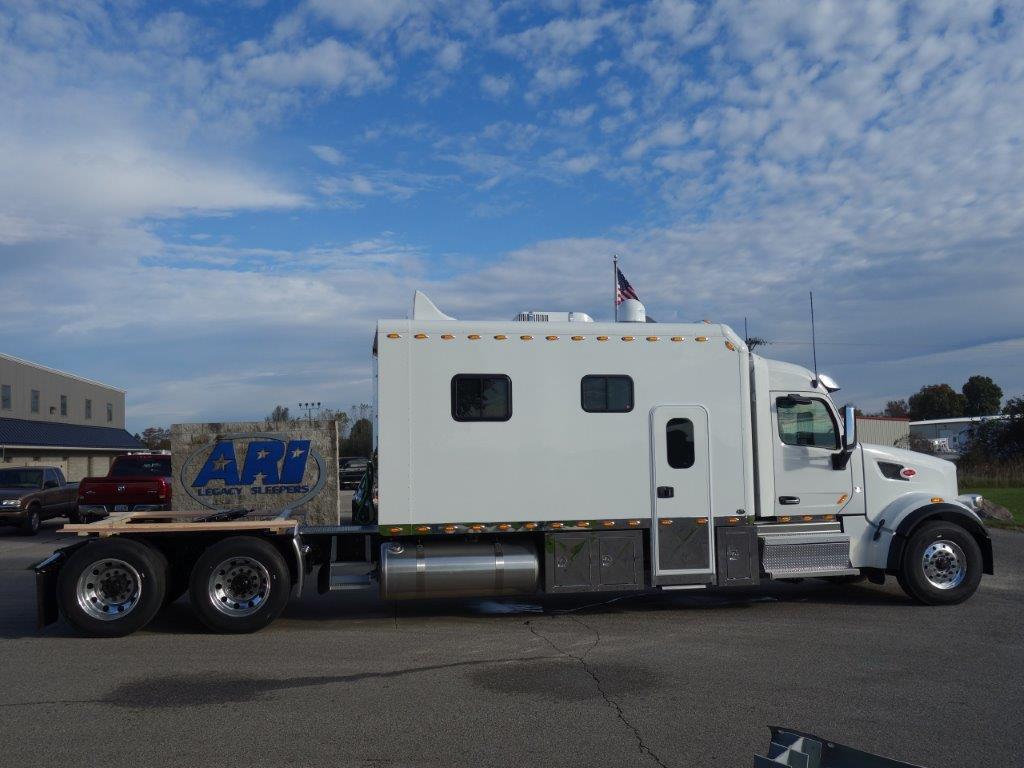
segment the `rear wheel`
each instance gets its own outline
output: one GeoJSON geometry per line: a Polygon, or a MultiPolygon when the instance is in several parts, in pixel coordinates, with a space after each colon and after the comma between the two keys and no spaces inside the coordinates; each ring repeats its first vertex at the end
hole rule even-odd
{"type": "Polygon", "coordinates": [[[191,604],[202,622],[214,631],[229,633],[245,633],[257,631],[271,623],[284,609],[288,601],[291,584],[289,572],[285,560],[275,547],[263,539],[239,536],[226,539],[208,549],[197,561],[192,571],[189,590],[191,604]]]}
{"type": "Polygon", "coordinates": [[[28,509],[25,519],[21,523],[19,527],[19,534],[28,536],[37,535],[41,524],[41,516],[39,507],[33,506],[28,509]]]}
{"type": "Polygon", "coordinates": [[[957,604],[964,601],[975,592],[981,580],[983,563],[980,548],[972,536],[961,526],[944,521],[932,521],[922,525],[911,534],[904,551],[899,576],[899,584],[909,596],[920,603],[931,605],[957,604]]]}
{"type": "Polygon", "coordinates": [[[167,564],[162,554],[146,545],[129,539],[111,539],[91,542],[74,553],[60,572],[57,591],[58,601],[62,612],[71,625],[83,633],[104,637],[124,636],[145,626],[156,615],[163,603],[167,564]]]}

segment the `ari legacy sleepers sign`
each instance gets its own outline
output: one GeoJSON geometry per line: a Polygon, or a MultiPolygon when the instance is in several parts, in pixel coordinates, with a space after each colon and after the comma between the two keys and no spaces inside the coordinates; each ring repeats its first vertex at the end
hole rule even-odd
{"type": "Polygon", "coordinates": [[[310,524],[336,524],[339,520],[339,495],[337,441],[337,426],[333,420],[300,424],[232,423],[172,425],[173,506],[177,509],[200,509],[223,510],[241,508],[253,509],[256,515],[274,515],[286,509],[293,509],[293,516],[310,524]]]}

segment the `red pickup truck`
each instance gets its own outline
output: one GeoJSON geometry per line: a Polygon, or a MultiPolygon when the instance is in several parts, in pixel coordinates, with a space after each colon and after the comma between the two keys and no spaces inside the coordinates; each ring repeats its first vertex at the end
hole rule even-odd
{"type": "Polygon", "coordinates": [[[91,477],[81,480],[78,487],[78,514],[83,519],[101,517],[116,512],[170,510],[171,494],[171,456],[161,454],[129,454],[116,457],[113,461],[106,477],[91,477]]]}

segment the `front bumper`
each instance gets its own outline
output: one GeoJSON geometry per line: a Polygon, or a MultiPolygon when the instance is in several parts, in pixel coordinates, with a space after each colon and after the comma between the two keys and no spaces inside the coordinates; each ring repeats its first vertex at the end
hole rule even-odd
{"type": "Polygon", "coordinates": [[[0,524],[7,524],[20,522],[24,520],[27,513],[27,509],[22,507],[0,506],[0,524]]]}
{"type": "Polygon", "coordinates": [[[170,509],[169,505],[165,504],[103,505],[94,505],[80,504],[78,507],[79,514],[83,516],[106,516],[113,513],[152,511],[166,511],[170,509]]]}

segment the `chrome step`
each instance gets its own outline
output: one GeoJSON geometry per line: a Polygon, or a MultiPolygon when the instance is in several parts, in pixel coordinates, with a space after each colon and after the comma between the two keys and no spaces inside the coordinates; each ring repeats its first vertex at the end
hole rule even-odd
{"type": "Polygon", "coordinates": [[[816,533],[764,533],[760,532],[762,570],[772,578],[791,578],[854,575],[859,574],[859,570],[852,567],[850,560],[850,540],[847,534],[830,532],[816,533]]]}
{"type": "Polygon", "coordinates": [[[363,590],[376,588],[377,583],[376,572],[376,565],[369,561],[344,561],[322,565],[319,577],[319,591],[323,593],[329,591],[363,590]]]}

